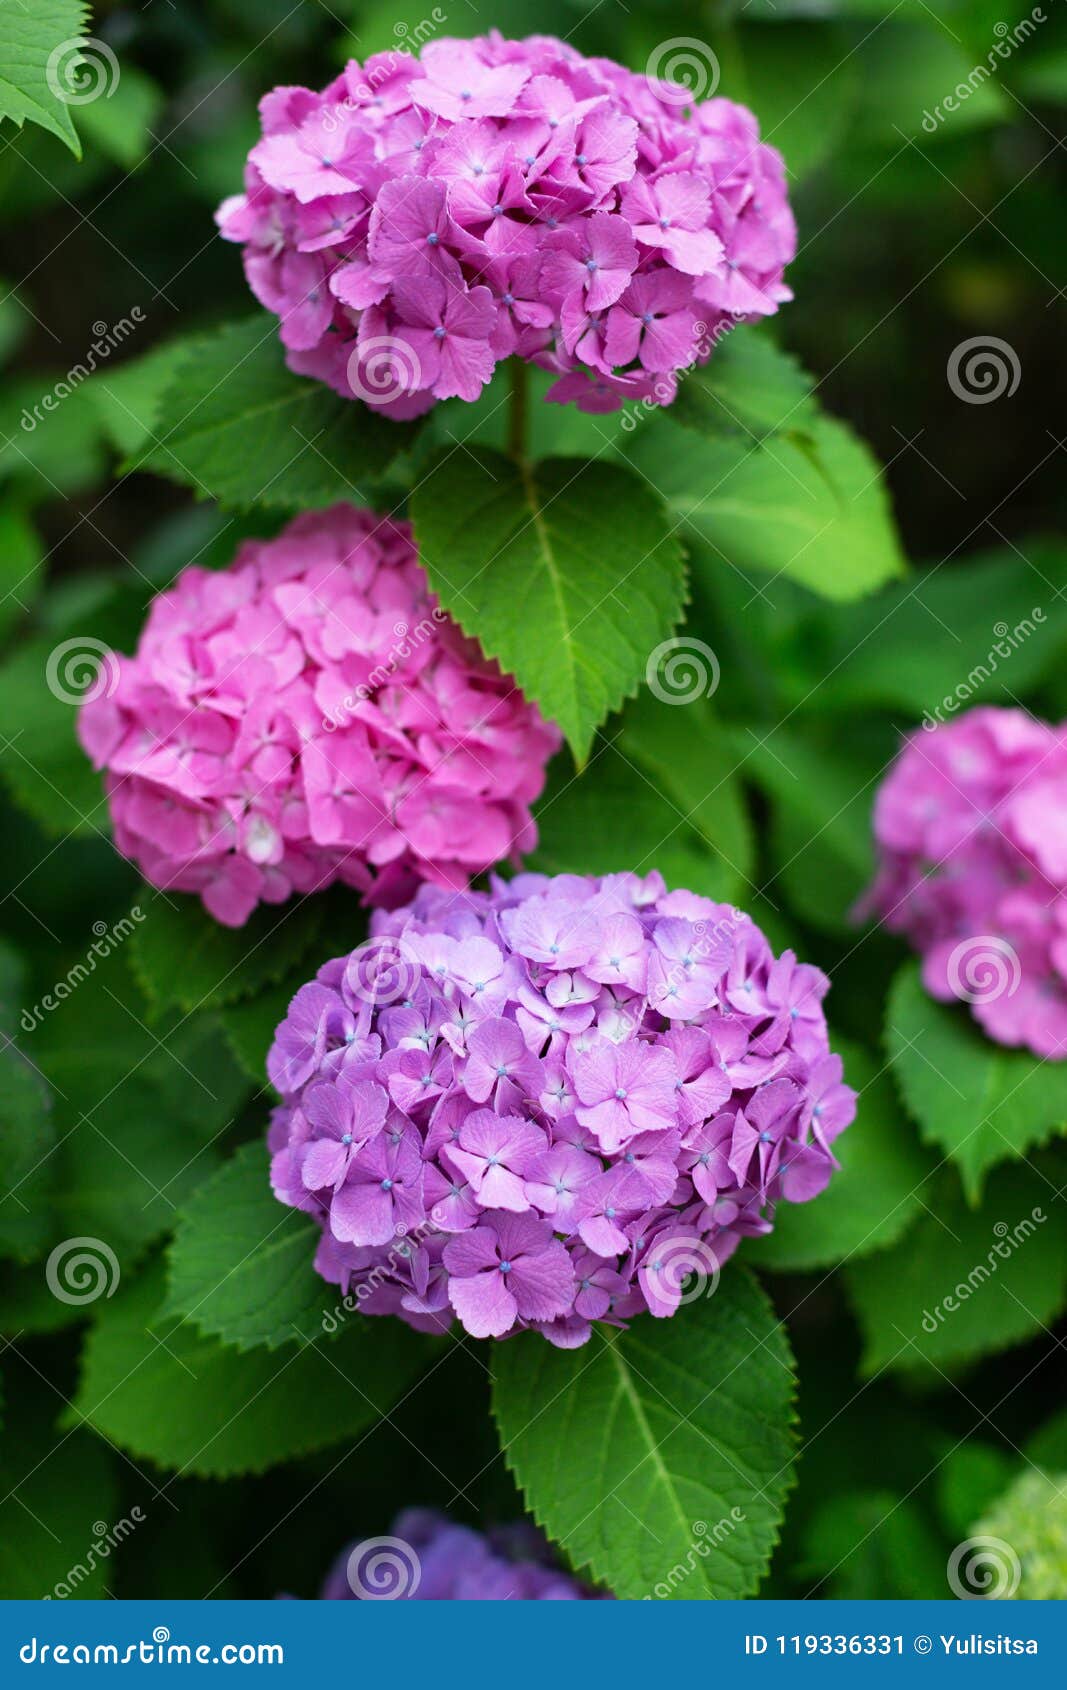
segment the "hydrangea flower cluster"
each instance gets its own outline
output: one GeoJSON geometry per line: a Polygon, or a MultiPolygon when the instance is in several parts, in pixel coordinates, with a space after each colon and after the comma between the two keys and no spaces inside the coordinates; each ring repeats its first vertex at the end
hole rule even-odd
{"type": "Polygon", "coordinates": [[[877,879],[860,906],[861,913],[876,913],[890,930],[905,934],[922,956],[923,982],[934,998],[967,1002],[986,1033],[1007,1046],[1026,1046],[1043,1058],[1067,1058],[1067,733],[1018,709],[979,707],[947,722],[912,732],[879,789],[873,826],[880,859],[877,879]]]}
{"type": "Polygon", "coordinates": [[[106,685],[91,688],[78,718],[81,742],[105,777],[117,845],[156,886],[199,893],[208,911],[224,925],[242,926],[260,900],[274,903],[340,879],[380,905],[398,904],[424,879],[453,888],[536,840],[528,805],[538,794],[559,734],[436,605],[407,526],[344,504],[298,517],[274,540],[244,542],[230,568],[219,573],[192,566],[154,600],[134,658],[108,659],[106,685]]]}
{"type": "Polygon", "coordinates": [[[270,1129],[273,1186],[280,1200],[316,1216],[322,1230],[315,1266],[363,1313],[398,1315],[419,1329],[440,1330],[456,1316],[471,1335],[504,1337],[530,1327],[564,1348],[583,1344],[595,1320],[621,1326],[644,1309],[662,1318],[707,1289],[742,1236],[769,1232],[776,1200],[805,1201],[823,1190],[835,1165],[830,1146],[854,1116],[855,1094],[842,1083],[842,1061],[830,1052],[821,1004],[828,980],[788,951],[778,959],[751,918],[686,891],[668,892],[656,874],[591,877],[525,875],[464,896],[424,886],[407,909],[375,914],[369,944],[325,966],[293,999],[268,1057],[268,1074],[283,1100],[270,1129]]]}
{"type": "Polygon", "coordinates": [[[430,1509],[407,1509],[398,1516],[388,1537],[361,1541],[345,1549],[337,1559],[323,1587],[321,1600],[610,1600],[609,1594],[594,1590],[560,1569],[547,1542],[536,1528],[521,1522],[481,1532],[458,1524],[430,1509]]]}
{"type": "Polygon", "coordinates": [[[630,400],[670,403],[678,371],[705,360],[720,334],[735,322],[772,313],[791,295],[782,278],[797,241],[780,154],[760,141],[757,122],[747,109],[721,97],[697,105],[680,85],[591,58],[546,35],[513,42],[495,33],[470,41],[443,39],[426,44],[419,57],[395,50],[354,62],[320,94],[301,87],[277,87],[260,102],[263,136],[249,154],[244,193],[224,201],[217,216],[223,237],[243,245],[246,276],[256,297],[279,318],[290,367],[399,418],[413,417],[445,397],[475,400],[499,361],[514,353],[559,376],[547,397],[606,412],[630,400]]]}

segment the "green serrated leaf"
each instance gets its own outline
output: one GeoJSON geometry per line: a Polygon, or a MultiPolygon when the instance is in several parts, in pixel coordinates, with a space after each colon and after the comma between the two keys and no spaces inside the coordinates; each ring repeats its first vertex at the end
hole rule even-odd
{"type": "Polygon", "coordinates": [[[32,376],[20,375],[6,379],[0,391],[0,482],[12,481],[26,501],[39,502],[72,495],[91,487],[104,473],[106,462],[97,415],[88,397],[88,382],[71,383],[68,370],[40,369],[32,376]]]}
{"type": "Polygon", "coordinates": [[[736,1598],[754,1593],[774,1546],[792,1466],[793,1377],[788,1342],[767,1298],[751,1276],[731,1264],[712,1298],[692,1303],[671,1320],[641,1317],[621,1336],[597,1326],[587,1347],[559,1351],[531,1333],[495,1348],[493,1406],[506,1458],[536,1519],[577,1565],[624,1600],[658,1596],[679,1599],[736,1598]]]}
{"type": "Polygon", "coordinates": [[[755,839],[738,772],[738,759],[729,729],[716,717],[708,697],[718,683],[717,659],[707,646],[683,633],[673,655],[682,665],[678,698],[666,686],[663,700],[644,688],[625,710],[614,743],[617,750],[647,776],[718,855],[740,884],[750,883],[755,864],[755,839]]]}
{"type": "Polygon", "coordinates": [[[106,1302],[87,1338],[79,1390],[69,1420],[88,1424],[133,1456],[185,1474],[215,1478],[254,1473],[338,1442],[353,1443],[372,1428],[440,1352],[439,1342],[417,1334],[397,1320],[355,1317],[336,1342],[273,1353],[262,1348],[244,1354],[161,1316],[162,1274],[158,1266],[106,1302]]]}
{"type": "Polygon", "coordinates": [[[225,928],[211,917],[196,900],[186,897],[154,899],[148,904],[133,943],[133,964],[147,997],[157,1011],[175,1005],[188,1011],[246,1000],[286,975],[312,949],[323,927],[324,911],[321,898],[313,896],[278,906],[261,905],[241,928],[225,928]]]}
{"type": "Polygon", "coordinates": [[[1067,1131],[1067,1066],[996,1044],[981,1030],[965,1004],[943,1004],[932,998],[923,988],[919,964],[911,961],[900,968],[891,989],[887,1009],[886,1042],[894,1076],[925,1141],[942,1149],[957,1165],[969,1200],[978,1203],[988,1169],[1067,1131]]]}
{"type": "Polygon", "coordinates": [[[807,632],[817,665],[802,683],[819,707],[845,711],[876,706],[947,721],[972,704],[1011,704],[1059,665],[1067,632],[1067,549],[1061,539],[1021,538],[1010,548],[955,559],[904,584],[892,584],[872,602],[841,608],[823,624],[817,644],[807,632]]]}
{"type": "Polygon", "coordinates": [[[817,416],[816,384],[796,358],[780,349],[766,333],[744,324],[732,330],[717,344],[710,362],[691,371],[681,383],[670,418],[704,435],[735,434],[751,442],[788,429],[800,434],[817,416]]]}
{"type": "Polygon", "coordinates": [[[695,387],[677,422],[669,414],[634,432],[620,449],[659,492],[682,532],[709,546],[722,561],[748,577],[751,572],[785,576],[830,599],[849,600],[863,596],[906,570],[879,464],[866,446],[846,425],[825,414],[801,408],[791,418],[804,424],[773,431],[767,424],[793,385],[792,373],[774,366],[765,350],[759,355],[768,368],[765,392],[742,402],[735,383],[721,406],[705,396],[714,392],[716,354],[699,380],[707,386],[703,401],[695,387]],[[698,415],[706,420],[706,427],[685,427],[698,415]],[[728,432],[723,423],[727,414],[734,418],[728,432]]]}
{"type": "Polygon", "coordinates": [[[928,1211],[897,1244],[847,1268],[846,1281],[865,1339],[864,1369],[869,1375],[883,1368],[925,1371],[930,1378],[959,1362],[970,1362],[1038,1334],[1067,1303],[1067,1236],[1056,1186],[1028,1167],[1003,1170],[994,1191],[977,1210],[968,1207],[955,1181],[944,1180],[924,1197],[928,1211]]]}
{"type": "Polygon", "coordinates": [[[128,457],[152,440],[165,393],[176,371],[188,355],[187,343],[177,340],[161,344],[142,356],[128,360],[115,368],[100,371],[87,383],[86,392],[98,415],[105,434],[116,451],[128,457]]]}
{"type": "Polygon", "coordinates": [[[390,421],[312,381],[293,375],[286,367],[275,320],[263,313],[186,343],[186,352],[164,393],[155,421],[154,438],[142,455],[134,454],[125,467],[152,471],[229,506],[246,509],[253,505],[286,510],[317,508],[338,499],[369,503],[374,482],[414,440],[418,425],[390,421]]]}
{"type": "Polygon", "coordinates": [[[61,96],[70,85],[62,76],[77,62],[70,52],[84,36],[90,12],[83,0],[34,0],[31,6],[23,0],[0,0],[0,119],[9,118],[20,127],[28,120],[58,136],[76,157],[81,157],[81,148],[71,115],[72,105],[61,96]]]}
{"type": "Polygon", "coordinates": [[[201,1185],[181,1212],[169,1256],[167,1315],[189,1321],[203,1333],[244,1350],[263,1345],[270,1349],[319,1335],[324,1314],[332,1307],[331,1292],[312,1265],[320,1232],[312,1217],[283,1207],[271,1191],[268,1156],[261,1142],[244,1146],[212,1179],[201,1185]]]}
{"type": "Polygon", "coordinates": [[[854,742],[837,727],[812,732],[790,725],[771,728],[763,725],[733,729],[738,777],[755,782],[774,804],[773,862],[791,901],[803,917],[836,932],[852,931],[851,909],[872,878],[874,861],[870,827],[871,796],[886,764],[880,743],[854,742]]]}
{"type": "Polygon", "coordinates": [[[778,1271],[812,1271],[888,1247],[900,1237],[922,1209],[922,1190],[934,1167],[933,1159],[923,1152],[900,1107],[888,1077],[877,1069],[868,1053],[832,1035],[831,1045],[844,1059],[845,1080],[859,1092],[856,1121],[833,1143],[840,1166],[826,1191],[815,1201],[801,1204],[782,1202],[776,1208],[773,1233],[746,1242],[746,1261],[778,1271]]]}
{"type": "Polygon", "coordinates": [[[686,596],[683,552],[656,497],[618,465],[557,458],[545,460],[525,472],[497,452],[478,450],[440,454],[412,496],[412,516],[423,562],[441,602],[564,731],[580,763],[586,760],[596,727],[638,687],[653,649],[672,632],[686,596]]]}
{"type": "Polygon", "coordinates": [[[550,767],[546,790],[535,810],[539,839],[529,865],[545,873],[601,874],[658,870],[669,887],[683,887],[726,902],[740,898],[746,887],[725,860],[713,854],[686,814],[634,765],[612,738],[596,742],[589,764],[578,775],[558,757],[550,767]]]}
{"type": "Polygon", "coordinates": [[[232,1060],[220,1029],[209,1016],[174,1018],[147,1026],[148,1008],[131,975],[126,954],[131,939],[88,970],[81,956],[81,978],[73,970],[62,977],[76,984],[24,1039],[33,1059],[54,1089],[53,1113],[61,1142],[47,1164],[52,1173],[50,1244],[75,1234],[92,1234],[109,1244],[124,1271],[150,1241],[172,1225],[178,1205],[219,1162],[214,1141],[232,1125],[248,1091],[248,1082],[232,1060]]]}

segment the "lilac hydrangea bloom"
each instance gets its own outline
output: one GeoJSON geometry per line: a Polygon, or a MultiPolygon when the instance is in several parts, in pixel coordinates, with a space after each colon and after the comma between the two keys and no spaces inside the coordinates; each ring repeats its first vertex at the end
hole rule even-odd
{"type": "Polygon", "coordinates": [[[323,1600],[611,1600],[610,1593],[593,1589],[561,1569],[540,1531],[524,1522],[494,1528],[486,1533],[458,1524],[434,1510],[416,1508],[404,1510],[393,1523],[389,1537],[354,1543],[339,1555],[320,1593],[323,1600]]]}
{"type": "Polygon", "coordinates": [[[980,707],[909,737],[877,793],[873,827],[881,861],[876,880],[860,906],[861,913],[876,913],[890,930],[906,935],[921,955],[923,982],[934,998],[969,1002],[974,1016],[989,1036],[1008,1046],[1026,1046],[1041,1058],[1067,1058],[1067,733],[1018,709],[980,707]]]}
{"type": "Polygon", "coordinates": [[[415,56],[394,51],[353,62],[320,94],[298,86],[274,89],[260,104],[263,136],[249,154],[244,193],[224,201],[217,216],[223,237],[242,245],[247,280],[257,298],[278,318],[289,365],[398,418],[413,417],[445,397],[475,400],[499,361],[515,353],[559,377],[548,397],[600,412],[632,400],[670,404],[680,371],[706,359],[720,335],[735,323],[773,313],[791,295],[782,278],[797,243],[780,154],[761,142],[753,114],[723,97],[690,108],[677,86],[580,52],[546,35],[513,42],[494,32],[472,41],[436,39],[415,56]]]}
{"type": "MultiPolygon", "coordinates": [[[[492,864],[531,847],[535,835],[528,805],[537,797],[560,734],[436,604],[407,526],[345,504],[300,516],[273,540],[244,542],[231,568],[217,573],[190,566],[153,603],[134,658],[114,660],[115,686],[90,689],[79,715],[79,738],[96,766],[104,768],[116,843],[155,886],[199,893],[208,912],[225,925],[241,926],[260,901],[273,902],[341,880],[379,904],[400,904],[425,879],[459,888],[492,864]]],[[[310,985],[295,1007],[286,1089],[316,1073],[326,1044],[351,1029],[352,1016],[332,994],[310,985]]]]}
{"type": "Polygon", "coordinates": [[[525,876],[460,895],[425,885],[406,909],[375,913],[368,945],[325,965],[295,996],[268,1058],[269,1077],[283,1098],[270,1129],[273,1186],[281,1201],[312,1213],[322,1227],[316,1267],[366,1314],[396,1314],[421,1330],[441,1330],[456,1318],[473,1336],[502,1338],[529,1327],[568,1348],[586,1342],[595,1319],[620,1327],[643,1310],[667,1317],[718,1270],[744,1236],[768,1232],[778,1200],[806,1201],[823,1190],[835,1165],[831,1145],[853,1118],[855,1099],[829,1046],[821,1005],[828,980],[788,952],[778,959],[748,916],[687,892],[668,892],[658,874],[596,878],[525,876]]]}

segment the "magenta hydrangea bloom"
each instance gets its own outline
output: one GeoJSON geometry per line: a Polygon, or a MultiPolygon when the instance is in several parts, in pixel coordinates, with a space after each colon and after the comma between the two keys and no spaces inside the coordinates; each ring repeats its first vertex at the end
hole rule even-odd
{"type": "Polygon", "coordinates": [[[437,606],[407,527],[349,505],[297,517],[275,540],[245,542],[225,572],[189,567],[153,602],[135,656],[110,661],[107,686],[93,689],[79,713],[79,739],[105,777],[117,847],[159,888],[198,892],[210,913],[225,925],[241,926],[260,901],[275,902],[342,880],[379,906],[402,902],[422,880],[458,889],[492,864],[531,848],[536,836],[528,807],[542,789],[546,761],[559,744],[559,734],[437,606]]]}
{"type": "Polygon", "coordinates": [[[670,404],[679,371],[706,360],[718,337],[734,323],[773,313],[790,295],[782,273],[795,254],[796,236],[780,154],[760,141],[756,120],[746,108],[717,97],[691,108],[679,86],[583,54],[547,35],[511,42],[494,32],[472,41],[441,39],[425,45],[419,58],[397,50],[352,63],[320,94],[298,86],[276,88],[261,102],[263,137],[250,151],[244,193],[224,201],[217,216],[223,236],[243,246],[246,275],[256,297],[277,316],[290,367],[399,418],[416,416],[444,397],[475,400],[500,360],[514,353],[559,376],[548,398],[604,412],[631,400],[670,404]]]}
{"type": "Polygon", "coordinates": [[[873,826],[880,859],[878,874],[859,911],[877,914],[890,930],[905,934],[922,956],[923,983],[934,998],[967,1002],[984,1030],[1001,1044],[1027,1047],[1044,1058],[1067,1058],[1067,733],[1020,709],[979,707],[948,722],[912,732],[878,791],[873,826]]]}
{"type": "Polygon", "coordinates": [[[464,895],[424,886],[408,908],[375,914],[369,943],[327,965],[295,995],[268,1057],[269,1076],[282,1098],[269,1134],[275,1195],[315,1217],[322,1230],[315,1266],[348,1299],[347,1310],[397,1315],[419,1329],[440,1330],[457,1318],[474,1337],[505,1337],[531,1327],[562,1347],[584,1344],[595,1320],[621,1326],[644,1309],[662,1318],[707,1289],[742,1237],[768,1232],[778,1200],[806,1201],[824,1189],[835,1165],[831,1144],[853,1118],[855,1098],[830,1050],[821,1005],[828,979],[787,951],[778,959],[750,917],[686,891],[667,892],[660,875],[524,876],[464,895]]]}
{"type": "Polygon", "coordinates": [[[340,1553],[323,1587],[321,1600],[612,1600],[609,1594],[588,1586],[561,1569],[541,1533],[525,1522],[494,1528],[487,1533],[463,1526],[430,1509],[406,1509],[395,1519],[389,1536],[355,1543],[340,1553]]]}

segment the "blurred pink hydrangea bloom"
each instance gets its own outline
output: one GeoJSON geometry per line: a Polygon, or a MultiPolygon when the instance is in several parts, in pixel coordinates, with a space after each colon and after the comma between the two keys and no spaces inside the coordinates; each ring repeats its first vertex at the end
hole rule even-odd
{"type": "Polygon", "coordinates": [[[875,805],[874,830],[881,861],[877,876],[860,909],[877,914],[890,930],[905,934],[922,956],[923,983],[934,998],[967,1002],[986,1033],[1007,1046],[1025,1046],[1043,1058],[1067,1057],[1067,733],[1018,709],[981,707],[943,724],[911,734],[882,784],[875,805]]]}
{"type": "Polygon", "coordinates": [[[546,763],[560,735],[437,606],[407,526],[349,505],[298,517],[274,540],[245,542],[225,572],[189,567],[153,602],[134,657],[109,660],[107,685],[93,689],[78,717],[81,743],[105,777],[117,846],[161,889],[198,892],[210,914],[228,926],[242,926],[260,900],[275,903],[340,879],[380,906],[403,902],[423,880],[458,889],[492,864],[531,849],[536,837],[529,807],[542,788],[546,763]]]}

